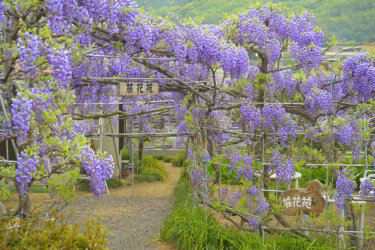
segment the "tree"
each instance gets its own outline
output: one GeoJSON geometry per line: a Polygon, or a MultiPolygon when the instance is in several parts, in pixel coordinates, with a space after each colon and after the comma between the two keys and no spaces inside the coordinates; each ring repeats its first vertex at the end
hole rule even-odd
{"type": "MultiPolygon", "coordinates": [[[[241,195],[250,200],[259,195],[256,206],[240,216],[256,228],[268,224],[263,215],[272,214],[286,227],[286,222],[276,211],[267,193],[260,192],[252,183],[253,171],[261,172],[261,188],[267,189],[270,174],[276,172],[278,181],[290,182],[295,170],[295,156],[306,152],[298,146],[311,142],[313,147],[307,147],[307,152],[314,150],[322,152],[320,158],[329,163],[338,162],[340,154],[350,148],[356,157],[360,144],[369,150],[372,144],[373,123],[365,122],[365,134],[360,129],[363,121],[373,116],[374,111],[375,67],[369,55],[360,55],[349,60],[342,66],[336,65],[331,73],[320,68],[324,55],[324,34],[316,26],[315,18],[307,12],[287,18],[273,5],[258,5],[241,15],[233,15],[220,25],[202,25],[191,19],[184,23],[171,17],[149,18],[130,0],[81,1],[77,0],[19,1],[6,1],[6,15],[11,21],[7,30],[7,42],[3,47],[2,62],[6,62],[9,68],[2,80],[2,87],[9,93],[8,106],[11,110],[12,122],[6,137],[16,139],[20,155],[16,171],[16,180],[22,191],[34,180],[46,180],[52,173],[71,174],[73,180],[77,162],[81,162],[90,175],[97,194],[103,191],[103,181],[111,176],[112,162],[110,157],[98,156],[86,146],[84,135],[91,128],[93,119],[118,115],[125,118],[138,120],[142,126],[142,131],[150,135],[155,131],[152,121],[163,120],[168,124],[177,124],[178,135],[195,132],[190,141],[189,156],[205,163],[212,159],[217,182],[221,176],[217,159],[225,157],[231,162],[230,167],[245,183],[246,193],[234,193],[230,200],[233,204],[241,195]],[[119,97],[117,93],[119,83],[147,82],[151,80],[159,82],[161,94],[156,96],[119,97]],[[246,155],[227,151],[227,146],[246,142],[246,155]],[[116,101],[124,102],[123,110],[117,110],[117,106],[109,104],[116,101]],[[150,101],[171,100],[176,104],[166,105],[150,101]],[[103,103],[103,114],[90,103],[103,103]],[[253,170],[258,161],[271,163],[253,170]],[[290,58],[290,65],[282,65],[283,58],[290,58]],[[248,57],[258,58],[251,65],[248,57]],[[75,120],[86,118],[87,122],[75,120]]],[[[342,206],[351,190],[350,185],[338,186],[338,205],[342,206]]],[[[194,184],[201,183],[202,169],[195,169],[192,175],[194,184]]],[[[339,183],[347,183],[346,177],[341,174],[339,183]]],[[[210,196],[203,194],[207,203],[210,196]]],[[[61,183],[48,180],[56,185],[61,183]]]]}

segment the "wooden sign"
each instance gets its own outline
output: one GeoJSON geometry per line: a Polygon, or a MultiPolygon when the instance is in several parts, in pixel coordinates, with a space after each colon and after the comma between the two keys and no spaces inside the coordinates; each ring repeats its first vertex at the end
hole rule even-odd
{"type": "Polygon", "coordinates": [[[159,83],[151,82],[121,82],[119,88],[120,86],[119,92],[121,96],[128,96],[147,95],[155,95],[159,94],[159,83]]]}
{"type": "Polygon", "coordinates": [[[317,181],[314,181],[309,184],[309,186],[306,190],[296,189],[292,189],[285,192],[280,195],[281,199],[283,203],[284,208],[283,213],[290,216],[301,214],[312,214],[318,216],[324,209],[325,205],[325,201],[323,197],[320,192],[321,187],[317,185],[317,181]]]}

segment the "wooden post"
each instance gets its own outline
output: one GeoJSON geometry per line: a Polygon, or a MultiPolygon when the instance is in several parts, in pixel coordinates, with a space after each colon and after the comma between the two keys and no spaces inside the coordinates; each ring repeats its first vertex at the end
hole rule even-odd
{"type": "MultiPolygon", "coordinates": [[[[340,241],[339,244],[340,248],[345,248],[345,241],[344,234],[343,232],[345,228],[344,229],[344,225],[341,225],[339,229],[339,237],[340,241]]],[[[340,216],[343,221],[345,218],[345,210],[342,208],[340,208],[340,216]]]]}
{"type": "MultiPolygon", "coordinates": [[[[308,222],[308,215],[304,214],[301,214],[299,220],[300,218],[300,223],[302,228],[304,228],[306,223],[308,222]]],[[[309,236],[309,231],[303,231],[303,233],[307,236],[309,236]]]]}

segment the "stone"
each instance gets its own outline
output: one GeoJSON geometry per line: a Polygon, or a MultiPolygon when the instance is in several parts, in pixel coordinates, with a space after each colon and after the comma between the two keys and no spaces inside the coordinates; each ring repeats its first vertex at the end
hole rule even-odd
{"type": "Polygon", "coordinates": [[[315,191],[319,193],[321,193],[323,189],[323,185],[320,181],[316,179],[309,183],[309,184],[306,190],[311,192],[315,191]]]}
{"type": "Polygon", "coordinates": [[[310,214],[316,216],[323,212],[325,205],[325,201],[323,197],[320,192],[322,186],[319,181],[312,181],[306,190],[302,189],[291,189],[281,194],[281,199],[285,208],[282,211],[284,215],[292,216],[300,214],[310,214]]]}

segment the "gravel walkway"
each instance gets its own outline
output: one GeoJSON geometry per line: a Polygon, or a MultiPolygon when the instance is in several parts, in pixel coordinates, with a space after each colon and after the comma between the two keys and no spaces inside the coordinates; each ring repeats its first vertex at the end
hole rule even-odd
{"type": "Polygon", "coordinates": [[[155,242],[157,240],[164,218],[171,210],[173,202],[172,197],[127,197],[106,195],[98,199],[88,196],[79,197],[74,202],[64,209],[66,214],[73,212],[72,217],[68,219],[73,222],[83,224],[88,218],[97,218],[101,224],[105,225],[108,229],[107,237],[108,241],[108,248],[113,249],[141,250],[144,249],[161,249],[155,242]]]}
{"type": "Polygon", "coordinates": [[[170,164],[165,164],[166,168],[169,173],[168,179],[164,182],[138,183],[134,187],[128,186],[113,190],[110,190],[111,194],[105,194],[99,198],[94,198],[93,195],[81,194],[62,211],[72,223],[78,223],[82,225],[90,218],[95,218],[108,229],[106,236],[108,240],[108,248],[113,249],[140,250],[147,249],[170,250],[175,249],[169,245],[163,245],[157,242],[164,219],[171,211],[173,204],[173,191],[179,179],[180,173],[180,169],[174,167],[170,164]]]}

